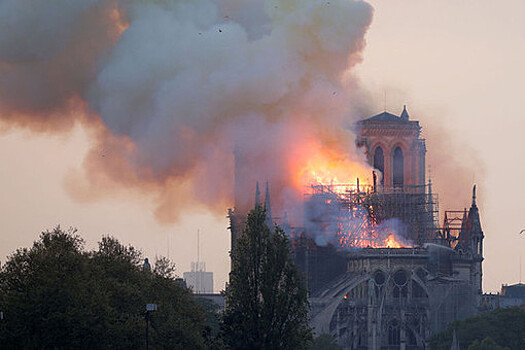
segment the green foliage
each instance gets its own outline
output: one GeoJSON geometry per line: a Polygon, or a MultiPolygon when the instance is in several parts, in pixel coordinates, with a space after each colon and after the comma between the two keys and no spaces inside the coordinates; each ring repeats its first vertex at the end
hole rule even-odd
{"type": "Polygon", "coordinates": [[[230,274],[230,284],[225,293],[227,307],[223,319],[223,334],[226,343],[233,349],[305,349],[311,340],[311,330],[308,325],[308,308],[307,293],[304,283],[291,258],[288,240],[283,230],[276,226],[272,232],[266,224],[266,214],[264,209],[259,206],[248,215],[246,228],[231,254],[232,262],[232,270],[230,274]]]}
{"type": "Polygon", "coordinates": [[[18,249],[0,269],[0,308],[6,317],[0,324],[0,343],[3,348],[64,348],[93,349],[122,348],[143,348],[145,343],[145,303],[158,303],[158,311],[151,313],[150,348],[193,349],[205,349],[206,345],[203,309],[196,304],[188,290],[173,281],[173,265],[166,260],[161,260],[152,272],[143,271],[140,266],[141,254],[131,246],[125,247],[114,238],[103,237],[97,251],[83,252],[83,242],[74,230],[64,231],[57,227],[52,231],[44,232],[31,248],[18,249]]]}
{"type": "Polygon", "coordinates": [[[481,343],[476,339],[468,348],[468,350],[506,350],[510,348],[505,347],[505,348],[498,345],[494,340],[489,337],[487,337],[481,341],[481,343]]]}
{"type": "Polygon", "coordinates": [[[338,345],[333,337],[329,334],[324,333],[315,338],[310,348],[308,349],[313,350],[341,350],[342,348],[338,345]]]}
{"type": "MultiPolygon", "coordinates": [[[[448,328],[442,332],[433,336],[430,341],[430,348],[438,350],[445,349],[449,350],[452,340],[452,334],[454,329],[456,330],[457,338],[462,349],[466,349],[470,346],[482,346],[483,342],[488,346],[500,346],[493,349],[506,348],[520,350],[525,348],[525,310],[515,307],[495,310],[495,311],[479,315],[460,321],[456,321],[450,324],[448,328]]],[[[476,347],[473,349],[481,349],[476,347]]]]}

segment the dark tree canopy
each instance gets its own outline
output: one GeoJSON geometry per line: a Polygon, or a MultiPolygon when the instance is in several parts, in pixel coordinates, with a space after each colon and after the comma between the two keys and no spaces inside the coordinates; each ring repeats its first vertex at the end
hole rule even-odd
{"type": "Polygon", "coordinates": [[[323,333],[325,334],[321,334],[314,339],[312,344],[310,348],[310,350],[339,350],[343,349],[336,343],[334,337],[329,334],[323,333]]]}
{"type": "Polygon", "coordinates": [[[232,270],[230,274],[230,283],[226,293],[226,309],[223,321],[223,334],[226,342],[232,349],[306,349],[311,339],[311,331],[308,325],[308,306],[306,286],[291,258],[288,240],[283,230],[278,227],[270,229],[266,224],[266,211],[258,205],[247,217],[247,223],[242,236],[238,239],[235,247],[231,254],[232,262],[232,270]]]}
{"type": "Polygon", "coordinates": [[[464,320],[453,322],[442,332],[433,336],[430,341],[430,348],[434,350],[450,349],[451,343],[454,329],[461,349],[489,349],[494,350],[504,348],[520,350],[525,348],[525,310],[521,309],[517,307],[500,309],[468,318],[464,320]]]}
{"type": "Polygon", "coordinates": [[[189,291],[175,282],[173,278],[173,265],[165,260],[158,262],[152,272],[143,271],[141,267],[141,253],[132,247],[126,247],[113,238],[104,237],[96,251],[86,253],[83,249],[84,243],[74,230],[64,231],[58,227],[52,231],[44,232],[32,247],[17,250],[0,269],[0,309],[4,314],[4,320],[0,320],[0,342],[2,348],[77,349],[136,349],[145,347],[145,322],[144,317],[145,303],[158,303],[158,310],[152,314],[150,329],[150,348],[191,349],[204,349],[206,341],[203,336],[205,328],[203,310],[193,300],[189,291]]]}
{"type": "Polygon", "coordinates": [[[507,347],[502,347],[497,344],[496,343],[492,338],[488,337],[484,338],[480,343],[480,341],[476,339],[468,348],[468,350],[509,350],[509,348],[507,347]]]}

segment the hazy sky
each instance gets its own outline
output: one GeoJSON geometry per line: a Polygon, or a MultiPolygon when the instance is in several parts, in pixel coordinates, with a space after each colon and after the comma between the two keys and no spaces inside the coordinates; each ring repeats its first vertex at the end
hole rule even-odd
{"type": "MultiPolygon", "coordinates": [[[[518,283],[520,256],[525,257],[525,235],[518,235],[525,226],[523,218],[525,166],[523,151],[525,147],[525,122],[521,104],[525,83],[525,24],[522,19],[525,8],[523,1],[433,1],[423,0],[401,1],[370,1],[375,8],[374,19],[366,37],[367,44],[363,61],[355,71],[375,103],[375,111],[382,112],[386,93],[387,110],[399,114],[403,104],[407,105],[411,118],[419,120],[426,138],[432,175],[440,195],[441,210],[452,204],[456,210],[469,206],[471,185],[477,182],[482,224],[485,234],[484,287],[486,291],[498,291],[502,283],[518,283]]],[[[229,267],[229,234],[227,230],[226,207],[222,215],[214,215],[204,212],[189,212],[178,225],[160,226],[154,219],[151,197],[132,195],[86,203],[74,202],[64,190],[64,177],[71,171],[80,167],[89,146],[89,139],[78,126],[71,134],[33,134],[23,130],[10,130],[0,134],[0,260],[19,247],[29,246],[42,230],[49,229],[59,224],[64,227],[75,226],[86,240],[88,248],[93,248],[103,234],[110,234],[143,250],[146,256],[168,255],[176,263],[179,276],[190,268],[190,261],[196,259],[196,231],[201,231],[201,257],[206,261],[208,270],[215,273],[215,290],[223,289],[229,267]]]]}

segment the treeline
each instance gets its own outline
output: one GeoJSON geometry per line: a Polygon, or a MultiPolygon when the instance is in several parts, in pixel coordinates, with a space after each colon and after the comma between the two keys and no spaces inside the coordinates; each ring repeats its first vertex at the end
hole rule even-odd
{"type": "Polygon", "coordinates": [[[475,350],[520,350],[525,349],[525,310],[518,307],[511,308],[504,308],[471,317],[464,320],[452,322],[444,331],[433,336],[430,340],[430,348],[433,350],[450,350],[455,332],[460,349],[475,350]]]}
{"type": "Polygon", "coordinates": [[[0,323],[0,349],[140,349],[146,347],[145,304],[153,303],[158,305],[157,311],[151,311],[148,336],[150,349],[339,349],[330,337],[324,336],[314,340],[308,322],[308,299],[304,281],[293,263],[286,234],[278,227],[268,227],[264,208],[259,206],[248,215],[247,225],[232,254],[233,265],[229,286],[224,293],[227,304],[226,310],[219,314],[213,302],[193,297],[191,291],[175,279],[175,266],[166,259],[156,260],[148,270],[142,267],[143,258],[137,249],[124,245],[114,238],[103,237],[96,250],[86,251],[84,242],[75,230],[63,230],[59,227],[42,233],[32,247],[16,250],[0,268],[0,311],[4,313],[0,323]]]}
{"type": "Polygon", "coordinates": [[[145,304],[158,303],[158,308],[151,320],[149,335],[151,343],[163,348],[196,349],[207,349],[210,340],[206,338],[205,311],[194,302],[190,291],[174,281],[174,266],[165,259],[157,260],[152,271],[144,271],[141,266],[142,258],[140,252],[131,246],[125,246],[112,237],[103,237],[96,251],[84,251],[84,241],[72,230],[65,231],[58,227],[53,230],[42,233],[32,247],[17,250],[0,268],[0,308],[4,319],[0,321],[0,348],[13,349],[88,349],[137,349],[145,347],[145,304]]]}

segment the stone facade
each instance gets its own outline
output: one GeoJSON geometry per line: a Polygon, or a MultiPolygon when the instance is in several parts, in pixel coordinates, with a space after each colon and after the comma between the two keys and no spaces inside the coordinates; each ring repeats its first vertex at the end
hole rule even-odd
{"type": "MultiPolygon", "coordinates": [[[[400,117],[386,112],[359,122],[357,144],[365,148],[368,162],[383,175],[376,180],[371,191],[359,190],[345,192],[344,196],[329,198],[332,207],[337,200],[342,218],[348,209],[358,206],[374,210],[374,217],[381,222],[395,218],[403,223],[405,237],[410,243],[404,248],[358,248],[336,246],[329,244],[318,245],[309,226],[293,227],[285,220],[280,224],[290,235],[295,261],[307,279],[311,306],[311,321],[317,334],[326,333],[333,335],[344,349],[398,350],[415,349],[427,349],[429,337],[445,328],[451,321],[469,316],[478,312],[482,296],[483,233],[474,191],[470,210],[465,212],[460,228],[455,231],[445,224],[439,228],[436,220],[438,208],[437,198],[432,192],[431,183],[425,183],[425,141],[420,136],[421,129],[419,122],[410,120],[405,107],[400,117]]],[[[236,197],[236,210],[229,212],[233,247],[242,230],[246,209],[239,209],[254,202],[238,206],[236,197]]],[[[322,215],[314,220],[320,228],[337,226],[338,215],[322,215]]],[[[270,209],[268,185],[266,185],[265,208],[270,209]]],[[[258,185],[254,203],[260,203],[258,185]]],[[[304,199],[306,208],[310,199],[304,199]]],[[[319,199],[323,201],[324,191],[319,199]]]]}
{"type": "Polygon", "coordinates": [[[311,296],[310,300],[312,307],[312,325],[318,334],[323,333],[332,334],[344,349],[427,349],[430,335],[442,330],[453,320],[464,318],[477,312],[478,302],[475,281],[469,280],[471,266],[473,261],[471,256],[459,253],[451,248],[429,243],[426,247],[408,248],[369,248],[347,253],[348,268],[345,273],[326,286],[325,290],[311,296]]]}
{"type": "Polygon", "coordinates": [[[359,122],[358,126],[359,134],[357,145],[365,147],[368,162],[382,173],[381,184],[387,189],[393,188],[425,185],[425,155],[426,151],[425,140],[420,138],[421,128],[418,121],[411,121],[405,107],[400,117],[385,112],[359,122]]]}
{"type": "MultiPolygon", "coordinates": [[[[482,290],[483,233],[475,197],[475,186],[470,211],[465,212],[461,228],[455,235],[434,225],[429,233],[409,232],[410,238],[423,237],[411,248],[368,248],[336,253],[345,258],[347,263],[346,270],[321,288],[311,291],[312,323],[317,334],[328,333],[334,336],[343,349],[379,349],[384,350],[427,349],[430,335],[442,330],[451,322],[477,313],[481,304],[482,290]]],[[[369,163],[383,173],[383,180],[379,187],[377,196],[393,203],[388,204],[401,211],[419,215],[434,215],[433,201],[428,199],[426,206],[416,210],[411,207],[404,208],[409,202],[403,196],[417,194],[421,196],[432,195],[430,186],[425,187],[425,142],[420,137],[420,127],[418,121],[410,121],[405,107],[400,117],[385,112],[358,123],[360,133],[356,142],[365,148],[369,163]]],[[[307,267],[306,272],[313,268],[307,267]]]]}

